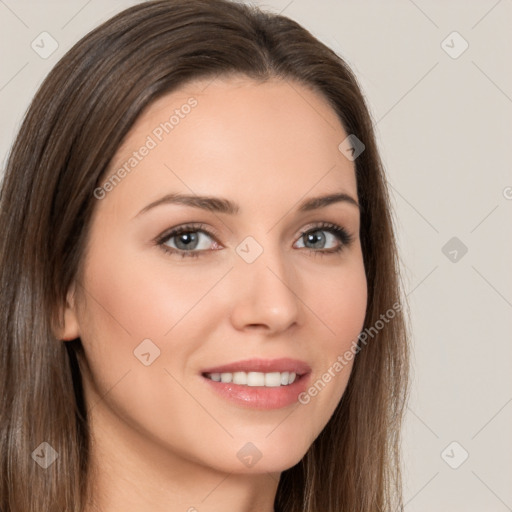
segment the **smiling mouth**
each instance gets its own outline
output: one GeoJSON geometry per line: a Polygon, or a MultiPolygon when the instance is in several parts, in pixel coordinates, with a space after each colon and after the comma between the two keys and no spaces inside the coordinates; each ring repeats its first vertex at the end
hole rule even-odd
{"type": "Polygon", "coordinates": [[[302,376],[293,372],[270,372],[266,373],[253,371],[246,372],[242,371],[237,372],[209,373],[203,373],[202,375],[206,378],[216,382],[226,383],[230,383],[242,386],[255,387],[276,387],[287,386],[300,379],[302,376]]]}
{"type": "Polygon", "coordinates": [[[255,358],[204,368],[200,374],[202,379],[213,392],[235,406],[257,410],[274,410],[290,406],[297,403],[298,397],[306,388],[311,379],[312,371],[310,365],[302,361],[285,357],[278,359],[267,359],[255,358]]]}

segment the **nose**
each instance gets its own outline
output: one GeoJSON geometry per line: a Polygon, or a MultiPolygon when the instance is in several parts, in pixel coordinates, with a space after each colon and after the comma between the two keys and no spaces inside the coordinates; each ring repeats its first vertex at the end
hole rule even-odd
{"type": "Polygon", "coordinates": [[[232,308],[231,317],[232,324],[237,330],[258,329],[264,330],[270,333],[277,333],[285,331],[300,322],[301,302],[298,288],[300,284],[294,274],[294,269],[283,260],[283,256],[276,250],[275,252],[265,251],[254,263],[247,263],[240,259],[236,264],[233,273],[231,303],[232,308]]]}

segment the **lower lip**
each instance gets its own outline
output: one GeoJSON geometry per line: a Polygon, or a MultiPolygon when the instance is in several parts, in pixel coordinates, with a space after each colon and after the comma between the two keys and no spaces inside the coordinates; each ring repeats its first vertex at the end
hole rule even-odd
{"type": "Polygon", "coordinates": [[[203,376],[201,376],[211,387],[211,389],[227,400],[239,406],[255,409],[266,410],[278,409],[286,407],[298,402],[298,395],[305,391],[310,374],[304,374],[290,385],[276,387],[254,386],[239,385],[231,383],[225,383],[214,381],[203,376]]]}

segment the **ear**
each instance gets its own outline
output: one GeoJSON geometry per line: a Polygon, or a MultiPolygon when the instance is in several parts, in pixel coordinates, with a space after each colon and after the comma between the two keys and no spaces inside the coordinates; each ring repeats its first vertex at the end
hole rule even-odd
{"type": "Polygon", "coordinates": [[[58,328],[56,330],[56,337],[63,341],[69,341],[78,338],[80,334],[79,324],[77,315],[75,297],[75,284],[73,283],[67,295],[66,304],[60,315],[58,328]],[[64,320],[62,325],[60,320],[64,320]]]}

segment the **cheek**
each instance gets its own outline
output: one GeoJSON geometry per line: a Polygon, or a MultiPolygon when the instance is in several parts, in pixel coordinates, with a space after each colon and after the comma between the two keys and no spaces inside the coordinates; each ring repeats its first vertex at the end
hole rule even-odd
{"type": "Polygon", "coordinates": [[[324,327],[322,330],[325,347],[332,356],[332,351],[342,350],[353,341],[356,340],[363,326],[367,304],[367,282],[362,258],[356,258],[345,266],[340,266],[338,270],[326,274],[321,279],[316,279],[316,285],[308,294],[311,305],[324,327]]]}
{"type": "Polygon", "coordinates": [[[367,303],[367,282],[362,258],[355,258],[348,264],[316,281],[318,286],[308,296],[308,304],[321,322],[317,325],[316,332],[323,335],[315,337],[317,344],[314,356],[320,363],[315,374],[311,377],[311,384],[303,403],[315,403],[314,407],[322,410],[322,418],[325,424],[341,398],[348,382],[355,358],[357,339],[364,325],[367,303]]]}
{"type": "MultiPolygon", "coordinates": [[[[213,283],[211,276],[181,268],[177,265],[167,262],[164,257],[156,262],[131,252],[127,249],[104,245],[90,257],[86,272],[87,287],[90,292],[90,303],[94,318],[93,323],[101,326],[104,332],[101,336],[107,338],[107,333],[120,332],[123,339],[131,338],[132,344],[145,338],[162,339],[184,320],[213,283]]],[[[112,337],[113,342],[120,337],[112,337]]]]}

